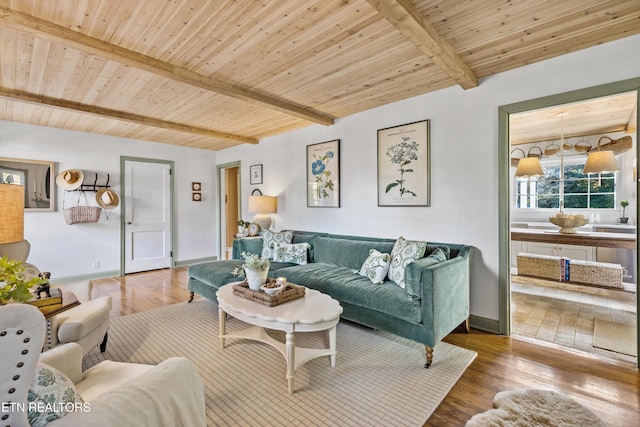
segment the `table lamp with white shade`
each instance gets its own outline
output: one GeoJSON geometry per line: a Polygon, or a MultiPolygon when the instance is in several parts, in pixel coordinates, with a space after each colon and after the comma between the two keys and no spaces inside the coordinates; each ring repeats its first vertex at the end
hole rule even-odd
{"type": "Polygon", "coordinates": [[[263,196],[260,190],[255,189],[249,197],[248,208],[249,213],[256,213],[252,221],[260,226],[262,230],[267,230],[271,227],[272,221],[271,214],[276,213],[277,211],[277,197],[271,196],[263,196]]]}

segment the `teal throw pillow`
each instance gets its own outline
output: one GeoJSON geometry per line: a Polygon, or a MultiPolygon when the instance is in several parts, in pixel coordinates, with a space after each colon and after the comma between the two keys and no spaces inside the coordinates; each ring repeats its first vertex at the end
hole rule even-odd
{"type": "Polygon", "coordinates": [[[263,235],[263,244],[261,256],[266,259],[274,259],[274,248],[276,243],[284,243],[291,244],[293,237],[293,231],[285,231],[277,233],[269,231],[266,231],[263,235]]]}
{"type": "Polygon", "coordinates": [[[307,252],[310,245],[307,243],[290,244],[286,243],[275,243],[273,251],[273,259],[277,262],[286,262],[298,264],[307,264],[307,252]]]}
{"type": "Polygon", "coordinates": [[[370,249],[368,257],[363,264],[359,273],[359,274],[368,278],[375,284],[382,284],[388,272],[391,258],[389,254],[385,253],[382,253],[375,249],[370,249]]]}
{"type": "Polygon", "coordinates": [[[68,413],[78,409],[78,405],[85,403],[78,393],[72,381],[56,369],[45,364],[37,363],[35,373],[27,397],[29,402],[27,415],[30,426],[44,426],[51,422],[61,418],[68,413]]]}
{"type": "Polygon", "coordinates": [[[402,288],[405,288],[405,270],[407,265],[412,262],[423,257],[427,246],[427,242],[421,241],[414,241],[406,240],[401,235],[397,240],[391,253],[391,262],[388,275],[392,281],[402,288]]]}

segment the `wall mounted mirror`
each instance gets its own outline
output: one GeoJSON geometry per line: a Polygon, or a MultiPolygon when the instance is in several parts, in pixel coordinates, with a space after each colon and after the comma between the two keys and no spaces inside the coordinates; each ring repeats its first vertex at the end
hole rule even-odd
{"type": "Polygon", "coordinates": [[[25,186],[25,211],[54,211],[55,207],[55,197],[54,184],[55,180],[54,163],[46,161],[6,158],[0,157],[0,182],[5,183],[23,185],[25,186]]]}

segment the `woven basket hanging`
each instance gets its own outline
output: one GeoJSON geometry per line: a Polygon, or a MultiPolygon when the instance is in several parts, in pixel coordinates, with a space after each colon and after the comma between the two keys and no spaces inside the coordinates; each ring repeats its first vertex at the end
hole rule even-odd
{"type": "Polygon", "coordinates": [[[517,167],[518,163],[520,159],[525,157],[525,154],[523,150],[519,148],[516,148],[511,151],[511,166],[516,167],[517,167]],[[521,157],[514,157],[517,151],[520,151],[518,152],[522,153],[521,157]]]}
{"type": "Polygon", "coordinates": [[[628,151],[632,148],[633,144],[631,136],[625,136],[618,139],[614,140],[607,136],[602,136],[598,142],[598,146],[592,149],[591,151],[613,151],[615,155],[621,154],[628,151]]]}
{"type": "Polygon", "coordinates": [[[76,206],[65,208],[65,198],[63,194],[63,215],[67,224],[70,225],[78,223],[95,223],[99,220],[102,210],[102,208],[98,206],[92,206],[88,205],[88,200],[84,191],[77,191],[78,195],[76,201],[76,206]],[[80,192],[84,196],[86,205],[80,205],[80,192]]]}

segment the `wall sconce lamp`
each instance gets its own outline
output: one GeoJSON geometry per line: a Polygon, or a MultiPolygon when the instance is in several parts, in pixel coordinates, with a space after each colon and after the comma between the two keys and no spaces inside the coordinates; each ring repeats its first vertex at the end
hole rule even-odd
{"type": "Polygon", "coordinates": [[[259,189],[254,189],[249,197],[248,208],[249,213],[256,213],[252,221],[260,226],[262,230],[267,230],[271,227],[272,221],[271,214],[276,213],[277,211],[277,197],[271,196],[264,196],[259,189]]]}

